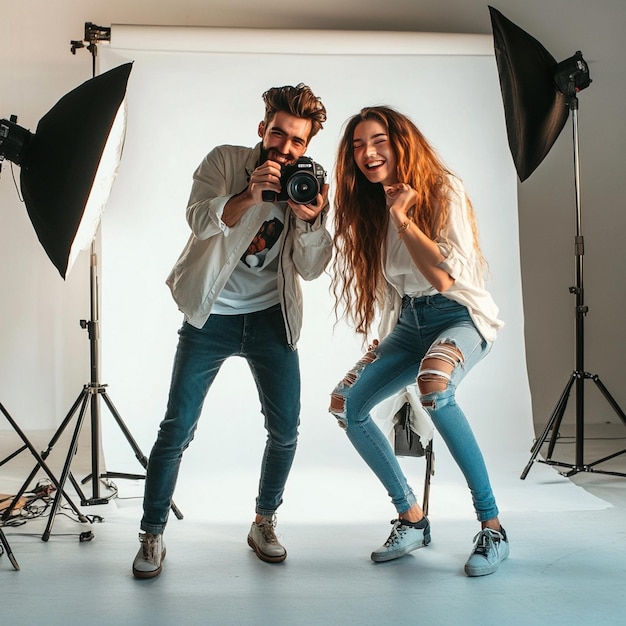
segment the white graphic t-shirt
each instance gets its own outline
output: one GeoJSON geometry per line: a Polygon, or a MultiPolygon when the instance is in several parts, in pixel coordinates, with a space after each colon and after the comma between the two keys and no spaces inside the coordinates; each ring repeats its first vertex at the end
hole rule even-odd
{"type": "Polygon", "coordinates": [[[281,247],[281,242],[284,230],[285,210],[284,205],[275,204],[272,210],[238,263],[212,309],[212,313],[227,315],[248,313],[263,310],[279,303],[277,283],[278,257],[281,247]]]}

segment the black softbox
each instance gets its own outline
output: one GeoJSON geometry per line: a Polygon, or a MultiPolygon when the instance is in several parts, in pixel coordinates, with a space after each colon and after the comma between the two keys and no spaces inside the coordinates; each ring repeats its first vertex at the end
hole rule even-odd
{"type": "Polygon", "coordinates": [[[511,152],[520,181],[527,179],[546,156],[565,125],[569,112],[567,98],[556,88],[555,73],[559,64],[547,50],[534,38],[490,6],[489,8],[493,31],[495,53],[504,107],[508,140],[511,152]]]}
{"type": "Polygon", "coordinates": [[[64,96],[39,122],[35,134],[15,124],[16,118],[0,120],[0,154],[21,166],[20,185],[27,211],[40,242],[61,275],[64,279],[77,253],[76,246],[86,247],[92,240],[119,164],[125,129],[125,109],[123,105],[132,63],[127,63],[89,80],[64,96]]]}

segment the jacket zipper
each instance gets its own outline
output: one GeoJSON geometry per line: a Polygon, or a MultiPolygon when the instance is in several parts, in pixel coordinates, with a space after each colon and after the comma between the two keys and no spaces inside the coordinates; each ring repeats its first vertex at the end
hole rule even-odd
{"type": "Polygon", "coordinates": [[[283,255],[291,226],[291,210],[287,205],[286,215],[287,219],[286,220],[287,226],[282,243],[280,257],[279,268],[282,278],[282,298],[281,309],[286,331],[288,344],[291,350],[295,350],[293,343],[293,335],[287,314],[286,282],[285,277],[283,263],[283,255]]]}

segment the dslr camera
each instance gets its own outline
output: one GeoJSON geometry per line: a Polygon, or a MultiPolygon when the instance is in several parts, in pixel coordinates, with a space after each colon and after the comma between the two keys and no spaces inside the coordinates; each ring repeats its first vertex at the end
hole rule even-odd
{"type": "Polygon", "coordinates": [[[262,200],[268,202],[275,202],[289,199],[298,204],[314,204],[318,194],[319,194],[326,179],[326,173],[323,167],[308,157],[300,157],[292,164],[282,166],[280,179],[281,189],[280,194],[270,190],[262,191],[262,200]]]}

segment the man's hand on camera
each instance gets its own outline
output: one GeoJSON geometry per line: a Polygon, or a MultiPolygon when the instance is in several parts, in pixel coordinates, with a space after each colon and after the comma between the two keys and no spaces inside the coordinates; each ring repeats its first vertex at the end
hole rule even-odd
{"type": "Polygon", "coordinates": [[[271,191],[278,194],[281,190],[281,166],[277,161],[267,160],[254,170],[250,178],[248,189],[254,204],[260,204],[263,200],[262,195],[263,191],[271,191]]]}
{"type": "Polygon", "coordinates": [[[327,183],[322,186],[321,192],[317,197],[316,204],[299,204],[292,201],[291,199],[287,200],[288,204],[295,215],[300,219],[312,223],[317,219],[317,217],[322,210],[326,203],[326,199],[328,194],[329,185],[327,183]]]}
{"type": "Polygon", "coordinates": [[[237,223],[246,211],[253,206],[263,202],[262,193],[267,190],[279,193],[281,189],[280,183],[281,167],[277,162],[268,160],[255,169],[251,174],[248,186],[244,191],[231,197],[225,206],[222,217],[223,222],[230,227],[237,223]]]}

